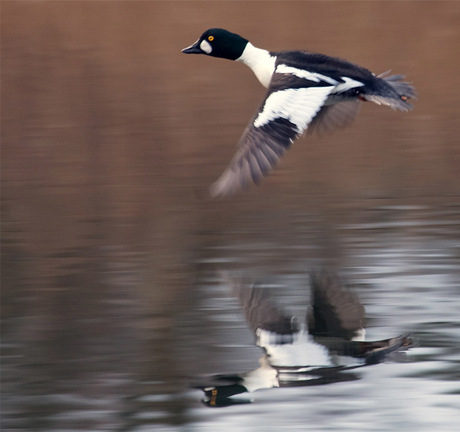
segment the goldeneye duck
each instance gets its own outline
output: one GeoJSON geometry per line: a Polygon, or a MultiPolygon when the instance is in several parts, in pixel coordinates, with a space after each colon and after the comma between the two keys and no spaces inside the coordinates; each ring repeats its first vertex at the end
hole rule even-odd
{"type": "Polygon", "coordinates": [[[237,403],[248,403],[252,400],[233,396],[275,387],[305,386],[360,379],[352,373],[358,368],[383,362],[392,353],[405,351],[414,345],[410,335],[402,335],[383,340],[371,341],[364,341],[365,309],[355,291],[343,283],[336,274],[324,270],[310,273],[311,305],[306,311],[304,319],[286,312],[274,301],[273,284],[248,283],[240,278],[233,278],[223,273],[224,282],[230,286],[232,294],[238,300],[249,327],[254,334],[256,345],[264,351],[264,355],[259,359],[260,366],[256,369],[243,373],[227,375],[217,375],[206,379],[194,386],[203,390],[205,397],[202,401],[209,406],[225,406],[237,403]]]}
{"type": "Polygon", "coordinates": [[[267,94],[258,111],[250,122],[239,142],[238,150],[227,168],[220,177],[211,187],[211,195],[215,197],[229,195],[260,181],[276,164],[295,139],[305,131],[323,134],[349,125],[357,114],[362,100],[388,106],[396,110],[407,111],[413,107],[407,101],[416,96],[415,88],[409,83],[402,81],[405,76],[384,74],[376,75],[362,67],[342,59],[304,51],[292,51],[272,52],[255,47],[247,39],[223,29],[213,28],[205,31],[194,44],[181,51],[187,54],[203,54],[242,62],[251,68],[262,85],[268,88],[267,94]]]}

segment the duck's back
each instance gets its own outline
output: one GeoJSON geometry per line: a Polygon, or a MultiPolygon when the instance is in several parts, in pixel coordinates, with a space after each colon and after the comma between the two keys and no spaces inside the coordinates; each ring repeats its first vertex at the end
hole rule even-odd
{"type": "Polygon", "coordinates": [[[284,65],[298,69],[321,74],[327,77],[340,81],[342,77],[347,77],[364,82],[371,81],[375,78],[374,74],[365,68],[346,60],[321,54],[304,51],[285,51],[271,54],[277,57],[276,63],[276,67],[280,65],[284,65]]]}

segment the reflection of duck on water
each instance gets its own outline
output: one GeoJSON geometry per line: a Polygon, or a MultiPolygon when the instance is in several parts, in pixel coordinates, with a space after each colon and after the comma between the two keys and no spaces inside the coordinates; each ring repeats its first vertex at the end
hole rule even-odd
{"type": "Polygon", "coordinates": [[[336,276],[325,272],[311,274],[312,312],[307,316],[308,330],[293,317],[283,313],[271,300],[269,289],[256,285],[248,286],[238,281],[230,280],[234,294],[238,298],[249,325],[256,337],[256,344],[264,350],[265,354],[259,361],[260,367],[245,374],[231,375],[217,375],[205,385],[198,385],[205,393],[204,404],[211,406],[225,406],[237,403],[247,403],[251,401],[231,398],[235,395],[260,389],[284,386],[299,386],[316,385],[358,379],[357,375],[351,372],[354,368],[382,362],[387,354],[410,347],[412,343],[411,339],[406,335],[378,341],[364,342],[364,308],[355,292],[342,285],[336,276]]]}

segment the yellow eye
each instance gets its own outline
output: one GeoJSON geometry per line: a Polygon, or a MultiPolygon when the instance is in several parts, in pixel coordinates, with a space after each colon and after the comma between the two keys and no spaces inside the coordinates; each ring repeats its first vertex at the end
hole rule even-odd
{"type": "Polygon", "coordinates": [[[209,40],[210,42],[214,40],[214,36],[209,36],[208,38],[208,42],[209,40]]]}

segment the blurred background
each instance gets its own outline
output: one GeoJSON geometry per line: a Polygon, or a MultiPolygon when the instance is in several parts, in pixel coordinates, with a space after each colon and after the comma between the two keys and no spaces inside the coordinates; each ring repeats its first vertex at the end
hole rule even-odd
{"type": "Polygon", "coordinates": [[[1,1],[1,232],[2,430],[73,431],[247,430],[454,431],[459,424],[460,254],[460,166],[458,88],[460,28],[460,3],[450,1],[378,2],[321,2],[1,1]],[[354,284],[367,310],[369,340],[410,332],[419,340],[407,363],[379,365],[362,371],[358,382],[333,384],[329,386],[261,391],[254,404],[212,410],[200,405],[200,393],[188,387],[201,374],[241,372],[255,367],[259,354],[235,302],[228,298],[219,270],[244,272],[252,277],[272,275],[283,279],[279,293],[288,308],[299,304],[307,287],[305,271],[320,266],[336,268],[354,284]],[[227,200],[209,200],[207,187],[219,176],[234,153],[236,142],[266,92],[247,67],[221,59],[184,55],[179,52],[209,27],[223,27],[249,38],[254,45],[271,50],[303,49],[342,57],[380,73],[389,69],[413,82],[420,95],[412,112],[403,113],[366,103],[351,128],[326,137],[309,136],[296,142],[277,170],[258,187],[227,200]]]}

